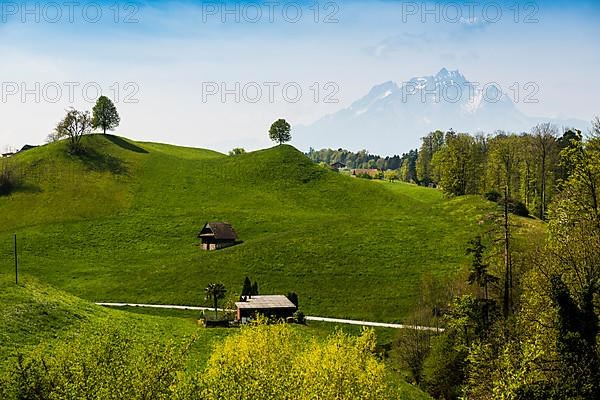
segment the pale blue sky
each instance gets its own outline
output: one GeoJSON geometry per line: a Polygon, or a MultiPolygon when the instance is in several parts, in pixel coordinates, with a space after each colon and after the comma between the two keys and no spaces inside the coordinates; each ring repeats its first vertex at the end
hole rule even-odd
{"type": "MultiPolygon", "coordinates": [[[[504,91],[517,82],[521,87],[529,81],[539,85],[538,103],[517,103],[518,108],[529,115],[589,119],[600,113],[600,54],[597,41],[600,36],[600,7],[592,2],[538,2],[536,9],[527,2],[517,3],[520,11],[515,23],[514,3],[481,2],[469,19],[467,2],[428,3],[428,10],[437,4],[440,21],[436,23],[434,14],[422,15],[423,2],[368,1],[308,2],[302,5],[302,18],[292,24],[296,7],[289,6],[287,18],[283,13],[284,0],[274,10],[274,23],[269,22],[268,2],[253,2],[264,13],[257,24],[245,21],[256,17],[255,9],[238,2],[240,23],[235,21],[236,13],[227,15],[227,22],[221,22],[222,10],[214,10],[216,2],[167,2],[145,2],[132,9],[129,2],[120,3],[117,24],[112,1],[100,7],[103,13],[98,23],[91,23],[95,9],[89,7],[86,22],[81,9],[75,9],[75,22],[70,24],[64,8],[62,21],[50,24],[51,10],[39,10],[40,22],[18,10],[3,8],[0,13],[0,45],[3,98],[0,104],[0,147],[41,143],[69,105],[92,109],[81,90],[85,84],[95,82],[112,98],[118,86],[122,125],[115,133],[132,138],[225,150],[239,146],[254,149],[269,145],[266,132],[273,119],[285,117],[293,124],[306,124],[344,107],[368,92],[373,85],[392,79],[400,84],[415,76],[435,74],[440,68],[458,69],[470,80],[484,83],[496,81],[504,91]],[[212,86],[211,82],[233,89],[239,83],[240,102],[230,93],[223,103],[218,93],[203,100],[202,92],[212,86]],[[282,89],[286,83],[292,98],[296,86],[303,92],[298,102],[286,101],[282,89]],[[66,82],[78,82],[71,105],[66,82]],[[464,17],[457,22],[443,20],[454,18],[455,5],[461,9],[464,17]],[[262,100],[252,104],[256,86],[262,89],[262,100]],[[267,81],[275,85],[273,102],[269,101],[267,81]],[[58,100],[50,99],[57,84],[63,92],[58,100]],[[323,100],[335,91],[326,83],[333,83],[338,89],[332,97],[337,103],[323,100]],[[123,96],[135,93],[137,103],[125,103],[123,96]],[[492,22],[496,8],[503,10],[499,22],[492,22]],[[318,24],[314,22],[315,12],[310,4],[319,4],[318,24]],[[124,23],[124,18],[133,11],[135,23],[124,23]],[[32,91],[22,102],[22,85],[32,91]],[[530,13],[537,23],[523,22],[530,13]],[[319,97],[315,103],[315,82],[319,88],[319,97]],[[328,15],[333,23],[323,23],[328,15]],[[42,97],[36,102],[34,91],[42,97]]],[[[396,154],[409,149],[392,149],[396,154]]],[[[237,4],[229,2],[229,10],[237,4]]]]}

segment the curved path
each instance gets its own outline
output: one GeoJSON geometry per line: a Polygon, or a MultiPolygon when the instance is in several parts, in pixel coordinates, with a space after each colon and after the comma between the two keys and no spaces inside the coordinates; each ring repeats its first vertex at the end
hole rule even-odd
{"type": "MultiPolygon", "coordinates": [[[[409,329],[430,331],[443,332],[443,328],[412,325],[408,325],[389,323],[343,319],[313,316],[306,316],[305,320],[312,321],[352,325],[356,325],[372,327],[379,327],[397,329],[409,329]]],[[[139,307],[165,309],[183,310],[206,311],[214,311],[214,308],[206,307],[188,306],[166,305],[145,304],[127,303],[111,303],[97,302],[96,305],[112,307],[139,307]]],[[[220,311],[232,311],[234,310],[229,310],[217,309],[220,311]]]]}

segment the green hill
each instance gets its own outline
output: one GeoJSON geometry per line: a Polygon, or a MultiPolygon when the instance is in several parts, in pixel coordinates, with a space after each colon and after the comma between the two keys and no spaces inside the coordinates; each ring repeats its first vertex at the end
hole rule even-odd
{"type": "Polygon", "coordinates": [[[132,141],[113,136],[92,135],[84,139],[89,152],[83,157],[68,156],[64,142],[43,146],[15,156],[10,161],[24,176],[23,185],[13,195],[0,197],[0,271],[5,275],[12,274],[12,234],[17,232],[22,272],[88,300],[146,303],[193,304],[204,303],[203,287],[210,281],[222,281],[232,292],[239,292],[246,274],[259,282],[261,293],[298,292],[302,309],[309,314],[399,322],[409,314],[415,300],[421,276],[428,271],[439,278],[449,276],[468,263],[464,250],[466,242],[482,229],[477,222],[496,206],[477,197],[445,199],[439,191],[406,184],[375,182],[343,176],[317,166],[294,148],[286,145],[232,157],[211,151],[132,141]],[[233,224],[243,244],[215,252],[199,250],[196,234],[206,221],[226,221],[233,224]]]}

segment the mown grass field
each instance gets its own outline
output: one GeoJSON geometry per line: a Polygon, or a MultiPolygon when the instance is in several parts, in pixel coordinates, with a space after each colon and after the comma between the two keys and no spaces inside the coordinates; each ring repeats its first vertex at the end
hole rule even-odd
{"type": "Polygon", "coordinates": [[[245,275],[259,282],[261,294],[297,292],[306,314],[394,322],[401,322],[411,313],[424,272],[444,280],[470,263],[465,254],[466,242],[483,229],[478,222],[496,206],[477,197],[447,199],[437,190],[398,183],[373,182],[340,175],[315,165],[294,148],[286,145],[232,157],[211,151],[150,143],[139,143],[112,136],[95,135],[84,138],[89,152],[85,157],[68,156],[64,142],[47,145],[15,156],[9,161],[25,175],[23,187],[10,196],[0,197],[0,269],[3,281],[13,273],[12,234],[18,234],[22,273],[91,301],[208,305],[202,291],[208,282],[221,281],[228,287],[232,300],[240,291],[245,275]],[[215,252],[200,251],[196,234],[206,221],[226,221],[233,224],[243,244],[215,252]]]}

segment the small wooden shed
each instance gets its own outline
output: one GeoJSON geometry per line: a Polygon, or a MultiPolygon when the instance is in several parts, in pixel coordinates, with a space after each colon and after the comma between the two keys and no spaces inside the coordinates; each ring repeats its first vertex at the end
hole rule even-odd
{"type": "Polygon", "coordinates": [[[231,224],[224,222],[207,222],[198,235],[201,240],[201,247],[205,250],[216,250],[235,245],[237,241],[237,235],[231,224]]]}
{"type": "Polygon", "coordinates": [[[247,322],[248,319],[253,318],[258,314],[270,317],[286,319],[293,316],[293,314],[298,310],[297,306],[293,303],[284,295],[254,295],[246,298],[242,301],[236,302],[237,316],[237,320],[243,323],[247,322]]]}

